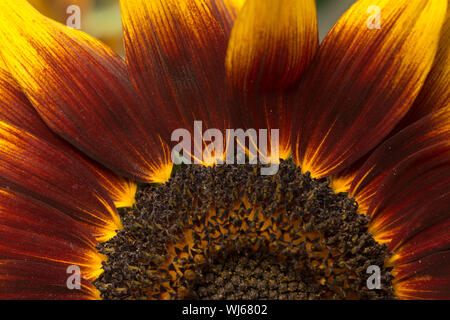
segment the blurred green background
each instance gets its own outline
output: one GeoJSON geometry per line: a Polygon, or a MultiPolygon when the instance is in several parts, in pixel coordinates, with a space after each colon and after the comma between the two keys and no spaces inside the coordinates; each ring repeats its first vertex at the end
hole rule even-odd
{"type": "MultiPolygon", "coordinates": [[[[123,54],[122,35],[120,13],[119,0],[29,0],[36,8],[46,15],[65,24],[68,15],[66,11],[69,5],[78,5],[81,9],[82,29],[105,42],[113,48],[118,54],[123,54]]],[[[327,33],[339,18],[356,0],[316,0],[318,12],[319,31],[321,41],[327,33]]]]}
{"type": "Polygon", "coordinates": [[[342,15],[356,0],[316,0],[318,13],[319,31],[319,35],[321,40],[322,40],[335,23],[342,15]]]}

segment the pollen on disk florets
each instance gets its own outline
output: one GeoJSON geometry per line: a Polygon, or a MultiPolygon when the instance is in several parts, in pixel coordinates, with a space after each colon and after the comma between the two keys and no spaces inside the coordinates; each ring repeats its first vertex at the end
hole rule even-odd
{"type": "Polygon", "coordinates": [[[308,173],[303,175],[291,160],[281,161],[278,173],[272,176],[261,176],[258,165],[182,166],[168,182],[158,187],[148,186],[138,192],[136,206],[122,215],[124,228],[112,239],[99,247],[99,251],[107,255],[108,260],[103,266],[104,272],[95,283],[104,299],[299,299],[392,298],[390,270],[383,267],[386,256],[386,247],[377,243],[367,231],[368,218],[357,213],[357,204],[344,193],[335,194],[329,186],[329,179],[311,179],[308,173]],[[367,288],[367,268],[372,265],[381,267],[382,289],[373,290],[367,288]]]}

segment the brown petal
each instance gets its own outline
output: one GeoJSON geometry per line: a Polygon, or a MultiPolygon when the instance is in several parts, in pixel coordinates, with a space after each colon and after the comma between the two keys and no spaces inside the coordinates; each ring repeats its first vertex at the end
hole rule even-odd
{"type": "Polygon", "coordinates": [[[394,285],[396,295],[403,299],[422,299],[445,300],[450,299],[450,251],[443,251],[428,256],[424,258],[411,263],[396,267],[396,279],[394,285]]]}
{"type": "Polygon", "coordinates": [[[225,85],[225,56],[232,25],[237,13],[234,1],[222,0],[167,0],[163,1],[121,0],[122,15],[127,62],[131,77],[138,93],[143,99],[147,108],[166,125],[163,140],[170,141],[172,131],[179,128],[184,128],[192,131],[194,120],[202,120],[204,129],[211,128],[223,129],[230,126],[227,91],[225,85]]]}
{"type": "Polygon", "coordinates": [[[372,201],[367,213],[371,216],[370,230],[378,241],[389,241],[389,248],[394,251],[400,245],[430,227],[449,218],[450,182],[450,140],[434,144],[410,156],[401,162],[390,171],[381,182],[372,201]]]}
{"type": "Polygon", "coordinates": [[[438,44],[440,31],[446,15],[447,0],[428,1],[420,0],[361,0],[352,6],[337,23],[324,40],[316,56],[302,81],[299,97],[300,101],[294,124],[293,155],[296,162],[305,171],[310,171],[314,177],[322,177],[339,172],[359,159],[378,144],[394,127],[407,112],[417,96],[433,63],[438,44]],[[381,15],[381,29],[369,29],[367,23],[370,16],[366,11],[378,5],[381,15]]]}
{"type": "Polygon", "coordinates": [[[121,175],[145,182],[154,182],[167,179],[172,168],[166,150],[158,135],[159,122],[155,121],[137,99],[130,83],[124,61],[110,49],[98,41],[82,32],[61,25],[42,16],[24,0],[5,0],[0,2],[0,53],[11,73],[48,126],[59,135],[89,156],[121,175]]]}
{"type": "Polygon", "coordinates": [[[418,96],[413,105],[405,117],[398,125],[395,129],[399,130],[435,111],[439,110],[443,108],[448,108],[450,104],[450,87],[448,83],[450,78],[450,15],[448,12],[446,20],[442,28],[438,50],[434,62],[433,66],[418,96]]]}
{"type": "Polygon", "coordinates": [[[382,180],[395,166],[408,157],[416,153],[437,143],[450,140],[450,108],[447,108],[426,117],[393,136],[378,147],[370,156],[357,173],[350,187],[350,193],[358,202],[362,213],[366,212],[379,185],[382,180]]]}
{"type": "Polygon", "coordinates": [[[137,185],[129,180],[115,174],[101,165],[84,155],[65,141],[52,132],[45,124],[7,70],[0,65],[0,95],[2,98],[0,101],[0,121],[4,121],[19,127],[32,134],[50,143],[62,151],[64,151],[74,158],[82,163],[90,169],[98,181],[108,192],[117,207],[124,207],[133,205],[137,185]]]}
{"type": "Polygon", "coordinates": [[[2,260],[0,262],[0,299],[41,300],[91,300],[100,298],[99,293],[90,281],[81,278],[81,290],[71,290],[67,288],[66,282],[70,274],[67,274],[67,265],[62,265],[51,263],[39,263],[20,260],[2,260]]]}
{"type": "Polygon", "coordinates": [[[96,279],[101,272],[103,258],[96,250],[97,243],[85,226],[52,207],[32,198],[4,188],[0,188],[0,255],[2,259],[19,259],[43,263],[56,263],[68,265],[75,265],[83,269],[82,276],[92,280],[96,279]]]}
{"type": "Polygon", "coordinates": [[[77,161],[48,143],[12,125],[0,121],[0,185],[31,196],[47,203],[63,212],[76,220],[81,222],[95,235],[98,240],[106,240],[112,237],[121,226],[119,217],[112,201],[104,189],[94,178],[89,170],[77,161]]]}
{"type": "Polygon", "coordinates": [[[226,63],[228,82],[234,89],[240,91],[244,94],[250,94],[255,91],[262,92],[277,90],[281,91],[297,83],[302,74],[312,59],[318,47],[318,37],[316,8],[314,0],[297,1],[293,0],[280,1],[276,0],[247,0],[234,25],[228,48],[226,63]]]}
{"type": "Polygon", "coordinates": [[[301,77],[311,61],[318,47],[318,36],[316,10],[315,2],[311,0],[300,1],[292,0],[281,1],[273,0],[262,1],[258,0],[248,0],[244,5],[234,25],[228,48],[226,62],[228,86],[233,100],[231,110],[235,124],[246,129],[279,129],[279,157],[285,159],[291,155],[291,124],[293,116],[295,99],[293,88],[297,85],[301,77]]]}

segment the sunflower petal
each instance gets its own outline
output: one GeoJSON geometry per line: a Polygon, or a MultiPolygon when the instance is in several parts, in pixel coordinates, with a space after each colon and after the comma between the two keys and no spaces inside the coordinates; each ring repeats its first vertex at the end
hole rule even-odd
{"type": "Polygon", "coordinates": [[[95,180],[88,169],[65,153],[46,142],[12,125],[0,121],[0,185],[8,187],[19,192],[28,194],[53,206],[75,219],[84,223],[99,240],[108,239],[114,235],[116,230],[121,228],[120,220],[114,205],[105,190],[95,180]]]}
{"type": "Polygon", "coordinates": [[[92,171],[98,181],[108,192],[117,207],[124,207],[133,205],[137,186],[134,182],[119,176],[85,156],[51,131],[39,116],[14,80],[4,68],[0,64],[0,95],[2,98],[0,101],[0,121],[4,121],[14,125],[50,143],[59,149],[66,152],[71,156],[82,163],[92,171]]]}
{"type": "Polygon", "coordinates": [[[20,260],[0,259],[0,299],[18,299],[23,300],[27,299],[36,300],[91,300],[100,298],[99,292],[89,280],[81,278],[81,289],[70,290],[67,286],[67,280],[70,275],[67,271],[68,266],[66,266],[50,263],[39,263],[20,260]]]}
{"type": "Polygon", "coordinates": [[[438,223],[428,228],[406,241],[395,247],[393,256],[389,259],[389,265],[396,265],[403,264],[418,260],[428,255],[438,252],[450,250],[450,217],[446,220],[438,223]]]}
{"type": "Polygon", "coordinates": [[[437,143],[410,156],[394,167],[388,175],[381,181],[378,189],[367,212],[371,217],[369,229],[377,240],[389,243],[390,250],[395,250],[400,245],[428,228],[449,218],[450,184],[450,139],[444,142],[437,143]]]}
{"type": "Polygon", "coordinates": [[[121,0],[126,55],[131,77],[138,93],[150,110],[166,124],[163,139],[170,139],[172,130],[180,128],[192,129],[194,120],[202,120],[204,128],[215,128],[222,129],[229,126],[230,118],[227,107],[227,93],[225,89],[225,58],[228,40],[237,10],[235,1],[221,0],[167,0],[163,1],[121,0]]]}
{"type": "Polygon", "coordinates": [[[361,214],[366,212],[379,185],[383,179],[395,166],[408,157],[434,144],[450,140],[450,107],[436,112],[426,117],[393,136],[378,147],[370,156],[365,163],[359,170],[354,178],[350,188],[350,195],[356,199],[360,207],[361,214]]]}
{"type": "MultiPolygon", "coordinates": [[[[416,209],[408,211],[408,221],[401,225],[397,232],[389,244],[389,248],[393,251],[397,251],[399,247],[406,245],[414,238],[421,237],[421,233],[430,233],[433,229],[436,233],[432,233],[436,237],[438,231],[446,222],[450,217],[449,209],[450,197],[450,184],[448,175],[441,176],[447,183],[436,183],[432,190],[425,192],[426,197],[420,197],[420,201],[429,201],[434,203],[420,206],[419,201],[415,201],[413,205],[416,209]]],[[[442,247],[450,245],[448,241],[449,231],[447,223],[447,235],[434,242],[430,243],[430,247],[428,253],[442,249],[442,247]]],[[[418,251],[423,250],[426,242],[423,242],[416,247],[415,256],[418,256],[418,251]]],[[[429,186],[424,183],[424,188],[429,186]]],[[[449,166],[447,160],[447,171],[449,166]]],[[[431,238],[427,240],[433,240],[431,238]]]]}
{"type": "Polygon", "coordinates": [[[153,182],[162,169],[166,172],[166,167],[171,166],[165,154],[165,149],[156,133],[158,122],[152,119],[137,99],[127,75],[126,65],[121,58],[100,42],[80,31],[68,28],[42,16],[24,0],[5,0],[0,2],[0,53],[13,76],[48,126],[59,135],[89,156],[121,175],[145,182],[153,182]]]}
{"type": "Polygon", "coordinates": [[[450,13],[447,13],[446,21],[442,28],[438,50],[434,62],[433,66],[417,98],[407,115],[402,120],[397,127],[397,129],[401,129],[414,122],[437,110],[450,107],[450,87],[448,84],[450,77],[450,13]]]}
{"type": "Polygon", "coordinates": [[[282,1],[269,1],[247,0],[234,25],[228,47],[226,60],[227,82],[233,101],[231,108],[235,124],[246,129],[279,129],[279,157],[284,159],[290,156],[291,150],[291,125],[294,102],[293,88],[298,84],[299,80],[311,61],[318,47],[318,32],[315,2],[311,0],[301,1],[290,0],[282,1]]]}
{"type": "Polygon", "coordinates": [[[421,299],[446,300],[450,299],[450,251],[442,251],[405,265],[396,266],[395,271],[394,289],[397,296],[403,299],[421,299]]]}
{"type": "MultiPolygon", "coordinates": [[[[366,162],[368,157],[366,156],[360,159],[345,169],[337,173],[330,176],[330,185],[336,193],[344,192],[346,193],[350,193],[351,186],[365,162],[366,162]]],[[[364,212],[359,213],[365,213],[364,212]]]]}
{"type": "Polygon", "coordinates": [[[418,94],[432,65],[438,45],[440,31],[446,15],[447,0],[428,1],[420,0],[361,0],[352,6],[337,23],[324,40],[316,56],[302,81],[299,98],[299,106],[294,123],[293,155],[296,162],[305,171],[310,171],[314,177],[322,177],[336,173],[352,164],[377,145],[394,127],[408,111],[418,94]],[[381,29],[372,28],[370,16],[367,9],[375,9],[381,13],[381,29]]]}
{"type": "Polygon", "coordinates": [[[315,2],[311,0],[302,1],[290,0],[281,1],[273,0],[262,1],[258,0],[247,0],[234,25],[228,48],[226,63],[228,83],[234,88],[239,90],[246,94],[256,91],[261,92],[276,90],[283,90],[297,82],[312,59],[318,47],[318,32],[315,2]]]}
{"type": "Polygon", "coordinates": [[[19,259],[44,263],[48,262],[80,266],[83,277],[93,280],[99,275],[103,258],[96,250],[97,242],[90,234],[88,229],[80,223],[54,208],[34,199],[7,189],[0,188],[0,256],[4,259],[19,259]]]}

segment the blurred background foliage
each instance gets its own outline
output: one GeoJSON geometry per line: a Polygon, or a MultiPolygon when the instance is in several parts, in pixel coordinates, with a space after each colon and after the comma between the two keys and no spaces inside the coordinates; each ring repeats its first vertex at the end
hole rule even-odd
{"type": "MultiPolygon", "coordinates": [[[[78,5],[81,9],[81,28],[88,33],[100,39],[109,45],[119,54],[123,55],[122,33],[119,0],[29,0],[37,9],[47,16],[65,24],[68,17],[67,8],[71,5],[78,5]]],[[[316,0],[318,12],[319,28],[320,39],[322,40],[323,38],[339,18],[356,0],[316,0]]]]}

